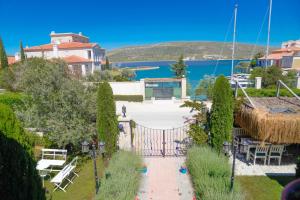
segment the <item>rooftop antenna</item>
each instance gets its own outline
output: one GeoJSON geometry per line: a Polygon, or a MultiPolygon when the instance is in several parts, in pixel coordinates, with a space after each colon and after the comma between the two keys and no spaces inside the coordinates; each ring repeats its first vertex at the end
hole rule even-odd
{"type": "Polygon", "coordinates": [[[235,49],[236,35],[236,26],[237,14],[237,10],[238,6],[239,5],[235,4],[234,13],[234,27],[233,36],[232,51],[232,59],[231,74],[231,80],[233,80],[233,76],[234,62],[235,49]]]}
{"type": "Polygon", "coordinates": [[[265,66],[266,68],[268,64],[267,63],[267,58],[269,54],[269,50],[270,36],[271,23],[272,9],[272,0],[270,0],[269,11],[268,27],[268,31],[267,44],[266,52],[265,61],[265,66]]]}

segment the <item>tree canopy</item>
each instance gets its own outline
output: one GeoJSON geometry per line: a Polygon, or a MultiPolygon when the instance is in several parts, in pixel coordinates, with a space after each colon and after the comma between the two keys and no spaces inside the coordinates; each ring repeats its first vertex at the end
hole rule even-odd
{"type": "Polygon", "coordinates": [[[26,58],[23,46],[22,41],[20,43],[20,55],[21,61],[24,61],[26,58]]]}
{"type": "Polygon", "coordinates": [[[110,64],[109,59],[110,58],[106,57],[106,61],[104,67],[105,70],[109,70],[110,68],[110,64]]]}
{"type": "Polygon", "coordinates": [[[5,49],[3,42],[0,36],[0,67],[3,69],[7,69],[9,65],[8,64],[8,60],[5,49]]]}
{"type": "Polygon", "coordinates": [[[198,95],[205,95],[208,99],[212,99],[213,93],[213,86],[215,81],[215,77],[213,76],[205,75],[202,80],[200,80],[198,85],[195,91],[195,94],[198,95]]]}
{"type": "Polygon", "coordinates": [[[20,63],[15,68],[19,75],[15,82],[17,88],[25,93],[29,97],[24,100],[24,105],[22,109],[18,109],[17,113],[27,128],[28,127],[32,127],[37,128],[43,131],[48,135],[50,140],[56,143],[59,147],[63,147],[70,143],[76,146],[80,146],[80,141],[90,139],[93,134],[96,134],[95,123],[96,113],[94,108],[95,104],[91,89],[87,88],[80,82],[70,76],[67,65],[61,60],[46,60],[42,58],[32,58],[20,63]]]}
{"type": "Polygon", "coordinates": [[[178,60],[175,64],[171,65],[171,70],[173,71],[176,78],[184,78],[182,77],[186,76],[186,66],[183,59],[183,55],[181,55],[178,60]]]}
{"type": "Polygon", "coordinates": [[[275,87],[278,80],[281,80],[286,83],[291,87],[294,87],[294,83],[296,79],[297,72],[293,70],[288,71],[286,75],[284,75],[283,71],[280,67],[276,66],[271,66],[266,68],[258,67],[254,68],[251,72],[250,79],[254,80],[256,76],[257,77],[262,77],[262,86],[266,88],[275,87]]]}

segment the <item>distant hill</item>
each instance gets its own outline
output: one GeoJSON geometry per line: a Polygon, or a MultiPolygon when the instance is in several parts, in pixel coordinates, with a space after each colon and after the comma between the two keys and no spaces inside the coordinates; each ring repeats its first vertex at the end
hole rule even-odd
{"type": "MultiPolygon", "coordinates": [[[[177,60],[182,53],[186,59],[218,59],[224,42],[216,42],[202,41],[200,42],[170,42],[162,43],[147,45],[135,46],[131,46],[115,49],[108,52],[107,54],[111,62],[140,61],[145,61],[168,60],[177,60]]],[[[237,43],[236,46],[236,59],[249,59],[252,51],[253,51],[254,45],[249,44],[237,43]]],[[[230,59],[232,51],[232,43],[225,43],[221,59],[230,59]]],[[[265,52],[265,46],[257,46],[254,53],[261,52],[265,52]]]]}

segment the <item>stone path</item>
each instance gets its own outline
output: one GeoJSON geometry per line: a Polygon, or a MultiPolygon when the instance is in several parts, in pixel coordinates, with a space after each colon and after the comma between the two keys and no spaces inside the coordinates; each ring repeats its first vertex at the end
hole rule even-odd
{"type": "Polygon", "coordinates": [[[138,195],[139,200],[193,200],[193,190],[191,182],[188,174],[181,174],[179,171],[180,167],[184,162],[186,158],[180,157],[165,157],[167,158],[159,157],[149,157],[143,159],[148,168],[148,173],[143,175],[141,186],[138,195]]]}

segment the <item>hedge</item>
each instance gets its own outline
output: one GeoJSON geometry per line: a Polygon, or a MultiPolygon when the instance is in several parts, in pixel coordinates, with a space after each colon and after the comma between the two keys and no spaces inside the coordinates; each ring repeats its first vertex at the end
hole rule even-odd
{"type": "Polygon", "coordinates": [[[219,154],[210,147],[206,146],[200,146],[198,147],[193,147],[188,151],[187,158],[187,166],[190,173],[191,177],[194,187],[196,198],[198,200],[220,200],[218,199],[227,200],[239,200],[244,199],[239,190],[239,187],[235,181],[233,192],[230,192],[230,186],[231,168],[228,160],[223,154],[219,154]]]}
{"type": "Polygon", "coordinates": [[[5,92],[7,93],[0,94],[0,103],[8,105],[12,107],[15,106],[23,105],[23,100],[26,96],[23,94],[19,93],[5,92]]]}
{"type": "MultiPolygon", "coordinates": [[[[246,93],[251,97],[275,97],[276,95],[276,90],[275,88],[269,89],[262,89],[249,88],[245,89],[246,93]]],[[[282,89],[284,88],[280,89],[280,96],[290,97],[294,97],[293,96],[287,89],[282,89]]],[[[291,89],[298,95],[300,95],[300,89],[291,89]]],[[[239,96],[244,96],[241,90],[239,88],[238,95],[239,96]]]]}
{"type": "Polygon", "coordinates": [[[143,96],[141,95],[114,95],[115,102],[116,101],[122,101],[137,102],[142,102],[143,100],[143,96]]]}
{"type": "Polygon", "coordinates": [[[114,154],[109,162],[109,166],[105,171],[105,176],[102,178],[98,195],[96,196],[96,200],[132,200],[136,197],[138,190],[141,177],[139,170],[142,164],[140,157],[130,152],[121,151],[114,154]]]}
{"type": "Polygon", "coordinates": [[[0,197],[3,197],[7,200],[20,200],[24,199],[41,200],[45,200],[45,195],[44,190],[42,187],[41,179],[36,169],[36,163],[33,157],[32,148],[30,141],[24,130],[21,126],[13,111],[8,105],[0,104],[0,145],[1,149],[0,154],[0,197]]]}

